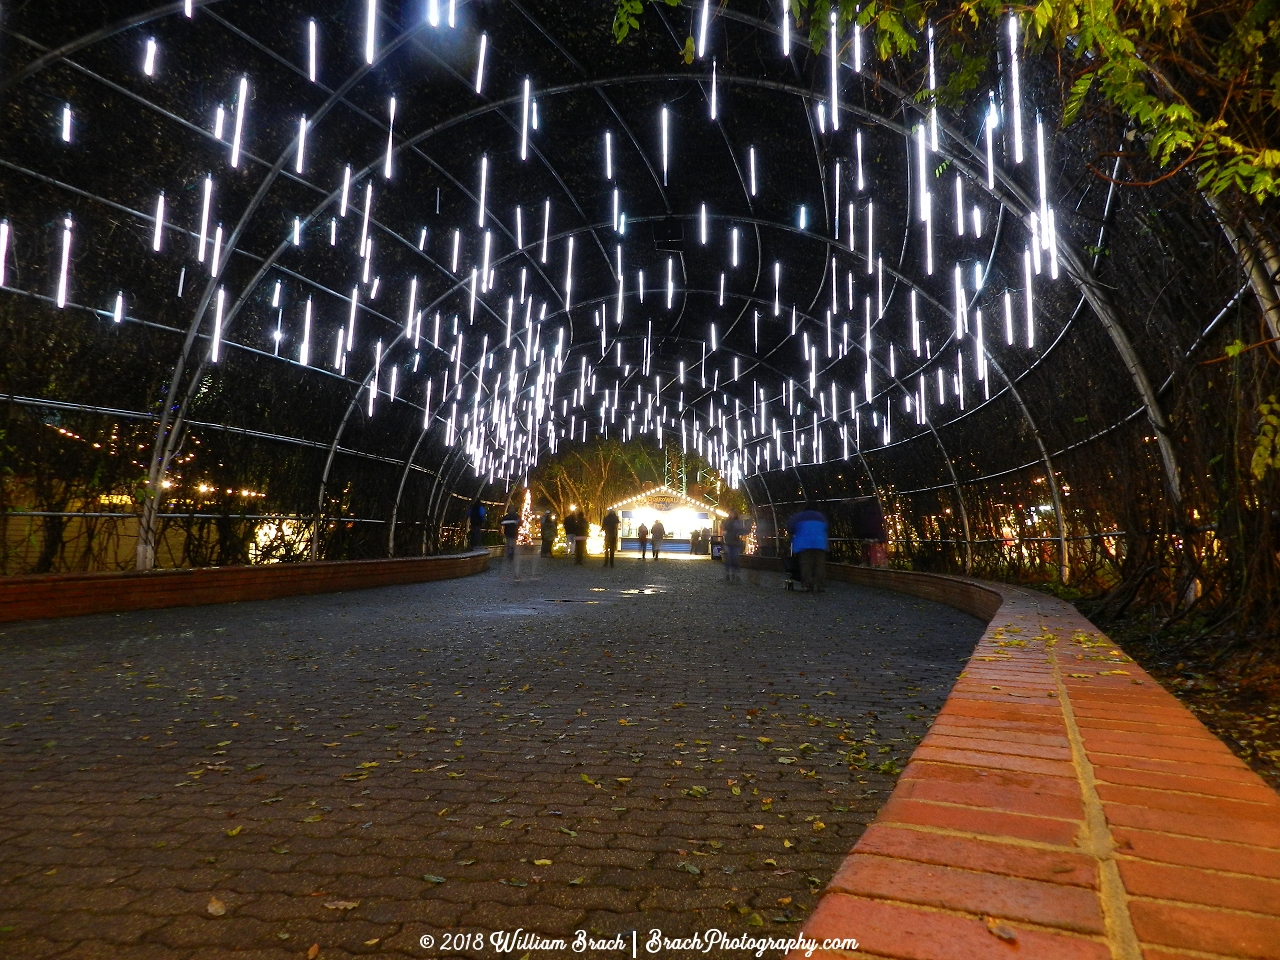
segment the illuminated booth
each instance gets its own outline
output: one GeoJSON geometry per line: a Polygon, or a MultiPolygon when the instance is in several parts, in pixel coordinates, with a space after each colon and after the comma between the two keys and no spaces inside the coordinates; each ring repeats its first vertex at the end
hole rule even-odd
{"type": "Polygon", "coordinates": [[[666,486],[651,488],[613,505],[609,508],[617,511],[620,519],[619,534],[622,551],[638,551],[638,530],[642,524],[651,531],[655,523],[660,520],[666,532],[663,550],[673,552],[688,552],[691,535],[696,531],[718,534],[720,521],[727,517],[727,513],[666,486]]]}

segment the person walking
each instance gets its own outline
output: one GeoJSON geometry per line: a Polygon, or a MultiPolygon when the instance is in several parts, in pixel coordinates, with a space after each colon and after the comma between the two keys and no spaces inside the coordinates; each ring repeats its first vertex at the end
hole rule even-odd
{"type": "Polygon", "coordinates": [[[474,500],[468,512],[469,530],[469,540],[470,548],[474,550],[483,547],[483,527],[486,516],[485,509],[478,495],[474,500]]]}
{"type": "Polygon", "coordinates": [[[647,551],[649,535],[649,528],[642,522],[637,531],[637,536],[642,560],[647,559],[647,551]]]}
{"type": "Polygon", "coordinates": [[[577,509],[573,512],[574,522],[574,565],[583,565],[586,553],[586,544],[589,526],[584,513],[577,509]]]}
{"type": "Polygon", "coordinates": [[[604,565],[613,568],[617,544],[617,538],[620,519],[614,510],[610,509],[603,519],[602,524],[604,539],[605,558],[604,565]]]}
{"type": "Polygon", "coordinates": [[[557,530],[557,524],[550,511],[545,511],[541,519],[540,525],[541,547],[540,556],[545,557],[552,557],[552,550],[557,530]]]}
{"type": "Polygon", "coordinates": [[[517,540],[521,524],[521,520],[513,502],[500,522],[505,541],[505,547],[504,560],[509,563],[513,579],[518,581],[520,578],[517,551],[517,540]]]}
{"type": "Polygon", "coordinates": [[[828,528],[825,516],[817,510],[814,502],[809,500],[805,509],[793,515],[788,522],[791,538],[791,554],[798,557],[802,584],[807,591],[820,592],[825,591],[825,559],[828,543],[827,536],[828,528]]]}
{"type": "Polygon", "coordinates": [[[666,534],[665,527],[660,520],[656,520],[651,532],[652,533],[653,545],[652,549],[653,559],[657,560],[659,557],[661,546],[666,534]]]}
{"type": "Polygon", "coordinates": [[[722,528],[724,549],[725,578],[727,582],[738,582],[739,578],[740,557],[742,550],[745,525],[737,510],[731,510],[727,519],[722,528]]]}

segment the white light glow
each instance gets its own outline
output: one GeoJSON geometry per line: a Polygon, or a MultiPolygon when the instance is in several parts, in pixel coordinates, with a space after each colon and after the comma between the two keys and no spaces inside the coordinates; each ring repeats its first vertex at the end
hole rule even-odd
{"type": "Polygon", "coordinates": [[[122,291],[117,293],[113,313],[113,321],[118,324],[122,322],[124,314],[124,301],[122,291]]]}
{"type": "Polygon", "coordinates": [[[314,83],[317,82],[317,42],[318,42],[316,21],[313,18],[308,25],[308,45],[309,49],[308,60],[308,73],[310,81],[314,83]]]}
{"type": "Polygon", "coordinates": [[[480,177],[480,184],[478,206],[477,225],[483,229],[485,218],[486,197],[487,187],[487,174],[488,168],[487,159],[487,155],[482,155],[482,159],[480,177]]]}
{"type": "Polygon", "coordinates": [[[61,138],[63,142],[68,143],[72,142],[72,111],[69,103],[64,104],[62,113],[61,138]]]}
{"type": "Polygon", "coordinates": [[[830,96],[831,104],[832,126],[833,131],[838,131],[840,127],[838,94],[839,84],[838,72],[839,64],[839,45],[837,33],[837,12],[833,10],[830,16],[830,73],[831,89],[830,96]]]}
{"type": "Polygon", "coordinates": [[[340,204],[340,216],[345,218],[347,214],[351,183],[351,167],[348,163],[344,170],[343,181],[340,204]]]}
{"type": "Polygon", "coordinates": [[[56,298],[56,304],[58,308],[64,308],[67,302],[69,261],[70,256],[73,222],[67,217],[64,221],[59,277],[56,298]]]}
{"type": "Polygon", "coordinates": [[[1013,121],[1014,155],[1015,163],[1020,164],[1024,159],[1020,85],[1020,70],[1018,56],[1018,24],[1017,15],[1010,13],[1008,24],[1010,49],[1010,72],[1013,121]]]}
{"type": "Polygon", "coordinates": [[[392,163],[394,143],[394,127],[397,105],[396,97],[392,96],[389,102],[388,132],[383,174],[384,179],[390,180],[392,176],[392,163]]]}
{"type": "Polygon", "coordinates": [[[712,65],[711,90],[710,105],[710,118],[713,122],[717,119],[718,107],[717,62],[713,58],[712,65]]]}
{"type": "Polygon", "coordinates": [[[295,168],[296,173],[301,174],[304,172],[305,150],[307,131],[307,119],[304,114],[300,119],[297,140],[295,168]]]}
{"type": "Polygon", "coordinates": [[[244,121],[248,95],[248,84],[247,77],[242,76],[239,82],[235,121],[230,164],[234,168],[238,168],[239,164],[244,121]]]}
{"type": "Polygon", "coordinates": [[[221,350],[223,318],[225,303],[225,288],[219,287],[216,297],[214,328],[211,347],[211,361],[215,364],[219,362],[221,350]]]}
{"type": "Polygon", "coordinates": [[[162,190],[157,200],[152,247],[154,252],[159,252],[162,246],[163,232],[165,220],[165,195],[162,190]]]}
{"type": "Polygon", "coordinates": [[[668,180],[668,161],[669,139],[669,129],[668,110],[665,104],[661,110],[661,137],[663,183],[666,187],[668,180]]]}
{"type": "Polygon", "coordinates": [[[475,87],[475,92],[481,95],[483,85],[485,64],[488,42],[487,37],[487,33],[482,33],[480,40],[475,87]]]}
{"type": "Polygon", "coordinates": [[[8,255],[8,250],[10,239],[10,226],[8,220],[0,221],[0,288],[5,285],[8,255]]]}
{"type": "Polygon", "coordinates": [[[303,338],[300,348],[299,359],[299,363],[304,366],[308,366],[310,358],[310,339],[312,319],[312,299],[308,298],[305,309],[303,338]]]}
{"type": "Polygon", "coordinates": [[[526,77],[523,84],[522,117],[522,127],[520,156],[522,161],[527,159],[527,149],[528,143],[531,84],[530,78],[526,77]]]}
{"type": "Polygon", "coordinates": [[[154,76],[157,52],[157,45],[154,38],[148,38],[146,42],[145,49],[143,69],[144,74],[148,77],[154,76]]]}
{"type": "Polygon", "coordinates": [[[366,17],[365,62],[370,65],[374,63],[375,55],[377,20],[377,0],[367,0],[366,17]]]}

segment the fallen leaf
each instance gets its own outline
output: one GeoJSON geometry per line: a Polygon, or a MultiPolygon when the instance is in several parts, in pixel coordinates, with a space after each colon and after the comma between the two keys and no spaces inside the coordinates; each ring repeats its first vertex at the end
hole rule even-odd
{"type": "Polygon", "coordinates": [[[318,814],[312,814],[306,817],[302,818],[301,822],[306,823],[313,823],[322,821],[322,815],[318,814]]]}
{"type": "Polygon", "coordinates": [[[985,917],[984,919],[987,930],[993,935],[1007,942],[1017,942],[1017,935],[1011,928],[992,917],[985,917]]]}
{"type": "Polygon", "coordinates": [[[575,878],[569,881],[569,885],[577,886],[582,884],[586,880],[585,876],[581,877],[575,878]]]}
{"type": "Polygon", "coordinates": [[[446,878],[440,876],[429,874],[424,874],[423,879],[424,881],[435,884],[442,884],[446,882],[446,878]]]}
{"type": "Polygon", "coordinates": [[[225,831],[226,837],[236,837],[241,833],[243,829],[243,825],[239,825],[229,830],[225,831]]]}
{"type": "Polygon", "coordinates": [[[379,943],[381,938],[372,938],[372,939],[364,941],[364,946],[373,946],[379,943]]]}
{"type": "Polygon", "coordinates": [[[536,859],[532,862],[538,866],[547,866],[552,865],[553,860],[547,859],[536,859]]]}
{"type": "Polygon", "coordinates": [[[320,952],[320,948],[318,943],[314,943],[308,950],[306,955],[308,960],[316,960],[320,952]]]}
{"type": "Polygon", "coordinates": [[[226,907],[223,901],[216,897],[211,897],[207,907],[207,912],[212,916],[219,917],[225,915],[226,911],[226,907]]]}
{"type": "Polygon", "coordinates": [[[360,901],[346,901],[337,900],[324,903],[325,909],[348,911],[354,909],[359,906],[360,901]]]}

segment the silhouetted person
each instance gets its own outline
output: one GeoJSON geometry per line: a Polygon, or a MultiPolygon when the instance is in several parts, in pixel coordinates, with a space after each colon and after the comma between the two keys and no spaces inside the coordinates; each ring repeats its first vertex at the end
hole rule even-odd
{"type": "Polygon", "coordinates": [[[660,520],[656,520],[651,532],[653,541],[652,553],[655,560],[659,558],[662,542],[666,535],[665,527],[660,520]]]}
{"type": "Polygon", "coordinates": [[[514,579],[519,579],[519,571],[517,557],[517,540],[521,523],[521,519],[513,503],[500,521],[505,541],[505,548],[504,559],[511,564],[511,571],[514,579]]]}
{"type": "Polygon", "coordinates": [[[580,510],[576,510],[571,514],[574,524],[574,535],[573,552],[575,565],[583,565],[586,553],[586,544],[589,527],[585,516],[580,510]]]}
{"type": "Polygon", "coordinates": [[[649,535],[649,528],[642,522],[637,531],[638,541],[642,560],[647,559],[647,550],[649,535]]]}
{"type": "Polygon", "coordinates": [[[470,536],[469,541],[471,549],[477,549],[483,546],[483,528],[486,514],[485,509],[477,495],[470,508],[468,514],[470,536]]]}
{"type": "Polygon", "coordinates": [[[541,557],[548,557],[552,556],[552,550],[557,530],[557,524],[550,511],[545,511],[542,517],[540,524],[541,546],[541,557]]]}
{"type": "Polygon", "coordinates": [[[736,510],[731,510],[727,519],[722,528],[724,551],[725,579],[730,582],[737,582],[739,578],[740,557],[742,552],[745,524],[736,510]]]}
{"type": "Polygon", "coordinates": [[[793,515],[788,522],[791,538],[791,548],[793,555],[799,558],[801,582],[806,590],[820,592],[825,591],[825,556],[827,549],[827,522],[823,514],[817,510],[813,502],[809,501],[805,509],[793,515]]]}
{"type": "Polygon", "coordinates": [[[617,543],[618,528],[620,523],[620,519],[614,510],[610,509],[602,521],[604,540],[605,560],[604,565],[613,567],[617,543]]]}

